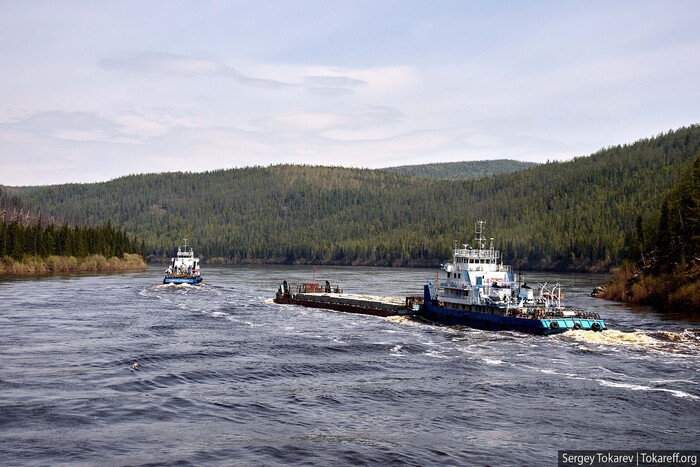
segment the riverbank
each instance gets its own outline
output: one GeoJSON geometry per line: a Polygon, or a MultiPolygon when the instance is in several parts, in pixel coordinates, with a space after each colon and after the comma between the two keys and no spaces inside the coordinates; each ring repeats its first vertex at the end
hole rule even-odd
{"type": "MultiPolygon", "coordinates": [[[[293,266],[313,266],[320,267],[324,266],[337,267],[369,267],[424,268],[439,268],[443,260],[406,260],[398,259],[386,261],[374,260],[308,260],[290,260],[283,257],[259,258],[222,257],[202,257],[201,263],[207,265],[245,265],[249,266],[264,265],[293,266]]],[[[560,262],[546,260],[528,263],[524,262],[519,262],[519,271],[540,272],[570,273],[589,273],[602,274],[609,273],[612,267],[610,261],[599,261],[594,263],[582,261],[560,262]]],[[[147,257],[147,262],[157,264],[167,264],[171,262],[171,257],[151,255],[147,257]]]]}
{"type": "Polygon", "coordinates": [[[700,264],[696,264],[692,267],[670,273],[654,275],[644,273],[635,267],[622,268],[616,271],[610,282],[595,293],[596,297],[633,304],[648,305],[662,311],[669,311],[680,310],[700,314],[700,264]]]}
{"type": "Polygon", "coordinates": [[[138,271],[147,269],[147,264],[140,255],[125,253],[123,258],[112,257],[108,258],[101,255],[93,255],[81,258],[70,256],[50,256],[45,258],[37,256],[26,256],[21,261],[17,261],[7,256],[0,258],[0,275],[21,274],[35,274],[69,272],[103,272],[126,271],[138,271]]]}

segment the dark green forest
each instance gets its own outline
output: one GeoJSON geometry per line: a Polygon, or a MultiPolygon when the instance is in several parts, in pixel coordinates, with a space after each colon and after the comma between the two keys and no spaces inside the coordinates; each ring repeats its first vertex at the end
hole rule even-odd
{"type": "Polygon", "coordinates": [[[61,256],[82,258],[92,255],[100,255],[106,258],[116,257],[123,258],[125,253],[145,255],[145,245],[134,237],[130,237],[121,229],[114,228],[109,220],[103,226],[67,225],[69,224],[57,225],[53,216],[47,223],[41,216],[38,209],[32,210],[24,201],[21,190],[16,188],[0,187],[0,258],[8,257],[20,262],[27,256],[44,258],[51,256],[61,256]]]}
{"type": "Polygon", "coordinates": [[[639,217],[634,241],[635,248],[631,260],[623,266],[601,294],[607,298],[648,305],[661,309],[689,312],[700,312],[700,151],[698,151],[695,161],[681,179],[663,198],[658,210],[658,216],[645,220],[639,217]]]}
{"type": "Polygon", "coordinates": [[[511,173],[537,166],[538,164],[530,162],[502,159],[497,160],[471,161],[426,164],[422,165],[410,165],[385,168],[381,170],[401,175],[417,177],[441,179],[479,179],[495,175],[511,173]]]}
{"type": "Polygon", "coordinates": [[[122,230],[117,230],[109,223],[102,227],[70,227],[66,225],[58,227],[53,224],[43,225],[41,221],[31,224],[26,224],[17,220],[8,223],[3,220],[0,223],[0,258],[7,257],[20,261],[26,256],[36,256],[44,258],[51,256],[70,256],[82,258],[92,255],[101,255],[107,258],[115,257],[123,258],[125,253],[142,254],[144,249],[143,244],[125,234],[122,230]]]}
{"type": "Polygon", "coordinates": [[[524,269],[606,270],[633,254],[639,224],[656,222],[660,201],[692,165],[694,155],[700,146],[700,126],[690,126],[628,144],[610,147],[566,162],[549,162],[511,173],[494,175],[479,179],[435,179],[401,175],[380,170],[290,165],[223,170],[201,173],[173,173],[133,175],[103,183],[14,188],[12,193],[34,212],[75,225],[104,225],[108,221],[143,241],[149,256],[168,257],[185,238],[206,261],[391,265],[434,265],[450,258],[454,242],[467,243],[473,240],[474,223],[478,218],[486,220],[486,235],[493,238],[507,261],[524,269]]]}
{"type": "Polygon", "coordinates": [[[700,151],[698,151],[694,163],[683,176],[679,183],[674,186],[664,198],[659,211],[658,228],[650,233],[645,229],[637,230],[641,233],[637,238],[641,247],[640,259],[644,259],[644,252],[648,253],[645,262],[652,273],[658,273],[671,272],[679,267],[685,268],[700,262],[700,151]]]}

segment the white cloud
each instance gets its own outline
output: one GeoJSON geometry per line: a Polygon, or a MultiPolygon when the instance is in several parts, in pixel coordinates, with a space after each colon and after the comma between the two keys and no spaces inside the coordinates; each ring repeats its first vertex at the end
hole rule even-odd
{"type": "Polygon", "coordinates": [[[380,128],[400,120],[402,116],[398,110],[384,107],[375,107],[367,109],[352,111],[303,111],[279,115],[265,119],[259,122],[260,126],[265,128],[269,131],[275,131],[283,134],[312,132],[316,134],[322,134],[328,138],[347,139],[351,138],[340,136],[355,134],[362,131],[380,128]]]}
{"type": "Polygon", "coordinates": [[[341,114],[333,112],[311,111],[304,111],[293,113],[280,115],[265,119],[261,125],[269,130],[284,133],[295,133],[326,129],[342,124],[348,121],[347,117],[341,114]]]}
{"type": "Polygon", "coordinates": [[[271,63],[267,62],[250,67],[252,73],[289,83],[293,83],[299,86],[305,86],[310,89],[327,88],[345,89],[354,94],[371,95],[391,94],[408,90],[420,84],[419,74],[410,66],[401,65],[397,66],[362,67],[354,68],[303,64],[271,63]]]}
{"type": "Polygon", "coordinates": [[[352,88],[366,85],[368,82],[346,76],[332,75],[326,75],[324,76],[305,76],[304,80],[309,86],[336,87],[347,87],[352,88]]]}
{"type": "Polygon", "coordinates": [[[242,74],[236,69],[225,64],[202,58],[159,52],[142,52],[119,58],[102,58],[99,63],[102,68],[109,71],[140,73],[153,73],[172,76],[193,77],[220,77],[229,78],[246,85],[264,87],[274,87],[285,86],[289,84],[278,81],[250,76],[242,74]]]}
{"type": "Polygon", "coordinates": [[[124,134],[136,137],[145,138],[164,136],[169,132],[185,128],[196,128],[204,125],[194,115],[162,109],[151,109],[149,110],[130,111],[113,116],[111,120],[119,126],[119,130],[124,134]]]}
{"type": "Polygon", "coordinates": [[[300,4],[295,0],[272,5],[222,2],[167,4],[167,15],[162,4],[127,1],[112,3],[12,3],[4,7],[0,22],[6,41],[0,41],[0,184],[35,184],[108,179],[130,173],[209,169],[284,162],[378,167],[398,164],[509,157],[537,161],[583,155],[612,144],[624,143],[699,121],[700,83],[700,30],[695,25],[700,3],[680,0],[671,7],[656,1],[567,3],[479,4],[449,0],[438,3],[364,1],[300,4]]]}
{"type": "Polygon", "coordinates": [[[175,74],[188,76],[205,75],[220,75],[237,74],[236,70],[227,66],[208,60],[165,53],[149,52],[143,52],[138,54],[120,58],[105,58],[100,61],[100,65],[107,70],[126,71],[132,72],[147,73],[175,74]]]}

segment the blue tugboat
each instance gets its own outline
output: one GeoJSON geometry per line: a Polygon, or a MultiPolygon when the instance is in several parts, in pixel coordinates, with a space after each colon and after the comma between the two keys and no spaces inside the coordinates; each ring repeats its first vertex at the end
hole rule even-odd
{"type": "Polygon", "coordinates": [[[174,284],[178,285],[182,284],[197,285],[202,282],[202,277],[200,272],[199,259],[195,257],[192,247],[188,248],[185,240],[184,245],[178,247],[177,255],[173,257],[170,265],[166,271],[163,284],[174,284]]]}
{"type": "Polygon", "coordinates": [[[519,282],[510,266],[502,264],[499,251],[495,250],[492,238],[488,247],[482,234],[484,221],[480,220],[476,223],[476,247],[464,246],[453,250],[453,261],[442,266],[444,277],[441,283],[437,273],[435,280],[424,286],[424,304],[419,313],[424,318],[442,323],[464,325],[475,328],[490,330],[511,330],[543,335],[562,333],[571,330],[584,330],[601,331],[606,329],[606,325],[597,313],[572,308],[562,305],[561,286],[557,284],[548,288],[546,283],[540,284],[537,290],[519,282]]]}

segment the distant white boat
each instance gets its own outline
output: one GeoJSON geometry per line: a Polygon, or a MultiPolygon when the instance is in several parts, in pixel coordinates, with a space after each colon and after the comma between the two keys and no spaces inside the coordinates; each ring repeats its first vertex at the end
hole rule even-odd
{"type": "Polygon", "coordinates": [[[200,271],[199,258],[195,257],[192,247],[188,248],[185,240],[184,245],[178,247],[177,255],[171,259],[171,263],[166,271],[163,284],[184,284],[197,285],[203,281],[200,271]]]}

